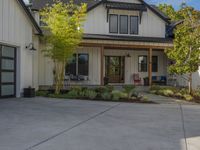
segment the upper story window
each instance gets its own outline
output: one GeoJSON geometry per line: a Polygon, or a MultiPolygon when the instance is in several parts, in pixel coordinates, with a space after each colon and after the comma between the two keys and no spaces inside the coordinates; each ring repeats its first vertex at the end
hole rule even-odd
{"type": "Polygon", "coordinates": [[[120,34],[128,34],[128,16],[126,15],[120,15],[120,30],[119,28],[120,34]]]}
{"type": "Polygon", "coordinates": [[[130,16],[130,34],[138,34],[138,28],[139,30],[138,25],[139,27],[138,20],[138,16],[130,16]]]}
{"type": "Polygon", "coordinates": [[[119,15],[115,14],[110,14],[109,17],[109,33],[122,34],[131,34],[138,35],[139,33],[139,23],[138,16],[119,15]]]}
{"type": "Polygon", "coordinates": [[[118,15],[110,14],[109,23],[109,32],[112,33],[118,33],[118,15]]]}

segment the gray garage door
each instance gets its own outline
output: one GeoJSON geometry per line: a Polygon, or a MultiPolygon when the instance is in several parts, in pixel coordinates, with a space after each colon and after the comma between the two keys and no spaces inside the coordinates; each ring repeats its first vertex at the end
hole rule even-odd
{"type": "Polygon", "coordinates": [[[8,46],[0,45],[0,97],[14,97],[16,94],[16,48],[8,46]]]}

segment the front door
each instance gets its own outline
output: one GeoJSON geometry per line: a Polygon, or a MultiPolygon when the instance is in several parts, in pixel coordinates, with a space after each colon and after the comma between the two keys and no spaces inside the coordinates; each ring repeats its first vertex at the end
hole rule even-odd
{"type": "Polygon", "coordinates": [[[105,59],[105,76],[108,77],[109,81],[109,83],[124,83],[124,67],[125,57],[121,56],[106,56],[105,59]]]}
{"type": "Polygon", "coordinates": [[[0,45],[0,97],[14,97],[16,92],[15,93],[16,89],[16,48],[7,46],[0,45]]]}

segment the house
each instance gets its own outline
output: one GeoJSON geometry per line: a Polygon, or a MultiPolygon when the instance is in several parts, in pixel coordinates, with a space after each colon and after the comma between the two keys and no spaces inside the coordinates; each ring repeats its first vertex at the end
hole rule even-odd
{"type": "MultiPolygon", "coordinates": [[[[149,77],[149,85],[156,81],[166,81],[170,84],[167,71],[167,66],[171,63],[167,58],[164,52],[165,49],[173,46],[173,40],[169,31],[171,32],[171,28],[169,28],[170,22],[169,18],[162,13],[154,6],[148,4],[141,0],[81,0],[75,0],[76,3],[84,2],[88,4],[87,17],[84,26],[84,37],[79,47],[70,62],[66,65],[65,76],[65,83],[73,85],[101,85],[105,84],[105,78],[111,84],[116,85],[133,84],[144,85],[143,78],[149,77]]],[[[44,42],[38,37],[43,34],[41,28],[44,24],[40,20],[39,10],[43,8],[47,3],[52,4],[53,0],[32,0],[33,4],[31,9],[26,6],[22,0],[0,0],[0,32],[0,97],[20,97],[23,93],[23,89],[28,87],[41,88],[48,88],[53,85],[53,74],[54,66],[52,60],[43,56],[42,50],[45,46],[44,42]]],[[[200,82],[199,73],[194,73],[194,87],[198,86],[200,82]]],[[[187,85],[182,78],[177,78],[179,85],[187,85]]],[[[69,0],[63,0],[65,3],[69,0]]]]}
{"type": "MultiPolygon", "coordinates": [[[[168,37],[166,33],[167,27],[170,23],[170,19],[166,16],[155,7],[148,4],[142,0],[104,0],[100,1],[96,0],[84,0],[88,5],[87,16],[84,25],[84,36],[82,42],[66,68],[65,74],[67,79],[70,79],[70,84],[75,85],[103,85],[105,77],[107,77],[109,83],[115,85],[130,84],[134,84],[135,75],[141,79],[139,84],[143,84],[143,78],[149,77],[149,83],[152,84],[152,75],[154,80],[166,80],[168,60],[164,52],[165,49],[173,46],[173,42],[172,38],[168,37]]],[[[40,65],[39,74],[39,85],[45,87],[53,84],[53,62],[41,54],[39,60],[40,65]]],[[[33,0],[33,4],[32,9],[39,24],[39,16],[38,11],[43,8],[47,4],[52,4],[52,0],[33,0]]],[[[40,43],[40,50],[46,43],[40,43]]],[[[81,3],[81,0],[77,0],[76,3],[81,3]]],[[[68,0],[64,0],[64,2],[68,2],[68,0]]]]}
{"type": "Polygon", "coordinates": [[[10,97],[15,96],[19,97],[21,92],[23,92],[23,88],[26,88],[30,86],[34,87],[38,87],[37,76],[37,56],[38,52],[34,53],[31,51],[33,48],[33,42],[36,49],[38,49],[38,35],[43,34],[40,28],[32,15],[22,0],[1,0],[0,3],[0,65],[0,97],[10,97]]]}

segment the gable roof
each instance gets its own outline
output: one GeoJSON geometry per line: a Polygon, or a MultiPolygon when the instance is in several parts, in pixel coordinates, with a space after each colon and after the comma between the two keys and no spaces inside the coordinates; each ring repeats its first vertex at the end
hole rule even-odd
{"type": "Polygon", "coordinates": [[[39,35],[42,35],[42,31],[34,18],[30,11],[27,7],[23,0],[17,0],[23,9],[30,20],[33,25],[37,31],[39,35]]]}
{"type": "MultiPolygon", "coordinates": [[[[45,7],[46,5],[47,4],[51,5],[53,4],[53,0],[32,0],[32,10],[39,10],[45,7]]],[[[103,2],[100,0],[74,0],[75,4],[77,4],[86,3],[88,7],[88,11],[96,7],[97,6],[103,2]]],[[[62,2],[67,3],[71,0],[61,0],[62,2]]]]}
{"type": "MultiPolygon", "coordinates": [[[[137,0],[140,2],[148,8],[159,17],[167,23],[170,24],[170,18],[167,16],[154,5],[150,5],[143,0],[137,0]]],[[[99,5],[103,3],[109,3],[112,1],[106,0],[75,0],[73,1],[77,4],[86,3],[88,6],[88,11],[89,11],[93,9],[99,5]]],[[[34,10],[39,10],[45,7],[47,3],[48,4],[51,4],[49,5],[53,4],[53,0],[32,0],[33,3],[32,8],[34,10]]],[[[67,3],[70,1],[68,0],[60,0],[63,2],[67,3]]],[[[114,2],[117,3],[121,4],[125,3],[124,4],[127,2],[114,2]]],[[[112,2],[113,4],[113,1],[112,2]]]]}

